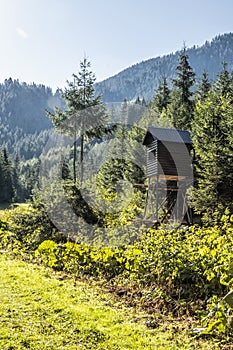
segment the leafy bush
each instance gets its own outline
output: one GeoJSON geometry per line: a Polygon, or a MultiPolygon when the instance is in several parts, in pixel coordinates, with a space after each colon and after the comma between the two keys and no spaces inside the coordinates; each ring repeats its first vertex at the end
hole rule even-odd
{"type": "Polygon", "coordinates": [[[41,243],[35,253],[35,257],[40,257],[41,262],[42,262],[49,267],[50,267],[56,270],[62,270],[64,266],[64,260],[63,262],[60,246],[56,243],[50,240],[45,240],[45,241],[41,243]]]}
{"type": "Polygon", "coordinates": [[[126,261],[126,268],[129,276],[145,285],[151,285],[155,284],[164,288],[169,295],[176,298],[190,300],[204,299],[206,300],[214,294],[219,295],[223,295],[233,284],[233,246],[232,223],[232,217],[226,215],[222,220],[222,225],[210,228],[202,228],[193,226],[189,228],[176,230],[166,230],[161,228],[157,230],[150,229],[148,233],[144,234],[141,238],[127,249],[125,253],[126,261]]]}
{"type": "MultiPolygon", "coordinates": [[[[77,275],[88,275],[111,280],[111,284],[127,286],[146,291],[147,295],[142,293],[142,297],[153,303],[162,304],[169,310],[173,308],[185,311],[203,313],[205,306],[217,301],[220,308],[208,322],[211,324],[220,318],[223,323],[227,320],[226,327],[218,326],[225,332],[232,328],[228,316],[224,316],[226,305],[222,299],[233,287],[233,217],[227,210],[220,223],[213,227],[202,227],[196,226],[170,229],[163,227],[156,229],[149,229],[140,235],[133,243],[119,247],[100,247],[70,242],[63,242],[54,235],[54,240],[48,239],[42,240],[46,235],[44,225],[38,219],[39,215],[35,209],[26,206],[25,208],[16,208],[9,211],[1,219],[0,233],[1,247],[12,251],[16,253],[22,251],[31,252],[35,251],[36,258],[45,265],[57,270],[62,270],[77,275]]],[[[228,313],[232,314],[232,309],[228,307],[228,313]]],[[[50,232],[46,237],[53,237],[50,232]]],[[[220,322],[216,322],[213,327],[217,326],[220,322]]]]}
{"type": "Polygon", "coordinates": [[[64,237],[58,231],[50,221],[48,217],[43,208],[38,209],[34,208],[31,204],[22,204],[5,211],[1,218],[2,223],[4,223],[2,228],[2,236],[5,236],[5,242],[10,233],[6,232],[10,232],[11,241],[12,237],[19,242],[24,250],[32,252],[37,248],[40,243],[47,239],[51,239],[57,242],[64,241],[64,237]]]}
{"type": "Polygon", "coordinates": [[[35,256],[44,264],[55,269],[58,269],[75,274],[88,274],[92,276],[100,276],[109,279],[114,277],[122,271],[123,258],[120,250],[113,250],[110,248],[96,248],[85,245],[68,242],[64,244],[58,244],[50,240],[46,240],[40,244],[35,252],[35,256]]]}
{"type": "Polygon", "coordinates": [[[228,298],[230,294],[232,297],[232,291],[223,298],[222,297],[220,301],[215,294],[208,302],[207,309],[208,313],[202,320],[202,324],[207,327],[201,329],[200,334],[205,335],[203,334],[214,335],[230,335],[233,331],[233,305],[231,301],[229,305],[228,298]]]}
{"type": "MultiPolygon", "coordinates": [[[[183,229],[166,230],[164,227],[156,230],[151,229],[133,243],[120,248],[104,247],[100,248],[68,242],[63,245],[58,245],[51,250],[46,250],[46,256],[52,254],[51,261],[56,255],[58,261],[63,260],[63,265],[59,265],[67,271],[74,273],[83,273],[110,279],[115,278],[115,282],[124,281],[142,286],[156,286],[162,289],[166,295],[178,300],[194,301],[200,299],[206,301],[213,295],[223,296],[233,285],[233,249],[232,218],[227,214],[222,220],[222,225],[211,228],[192,227],[183,229]]],[[[42,252],[44,241],[37,250],[37,256],[41,255],[43,262],[48,265],[49,257],[44,258],[42,252]]]]}

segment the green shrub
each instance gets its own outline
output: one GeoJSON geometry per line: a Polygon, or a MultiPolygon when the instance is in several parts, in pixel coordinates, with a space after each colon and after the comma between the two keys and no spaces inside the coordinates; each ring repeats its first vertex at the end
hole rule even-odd
{"type": "Polygon", "coordinates": [[[122,251],[118,250],[113,251],[111,248],[96,248],[85,245],[68,242],[64,244],[58,244],[49,240],[47,240],[41,243],[35,253],[36,257],[44,264],[55,269],[62,269],[67,272],[76,274],[88,274],[92,276],[99,276],[108,279],[113,277],[121,272],[123,264],[122,251]]]}
{"type": "Polygon", "coordinates": [[[50,221],[43,209],[38,209],[34,208],[31,204],[21,204],[5,211],[1,218],[1,219],[6,225],[1,229],[10,231],[17,241],[19,241],[24,249],[30,251],[28,252],[33,252],[44,240],[49,239],[53,240],[57,242],[64,241],[64,238],[53,225],[50,221]]]}
{"type": "MultiPolygon", "coordinates": [[[[214,295],[221,305],[221,300],[233,287],[233,215],[226,211],[220,223],[213,227],[201,227],[197,226],[178,228],[161,227],[157,229],[144,230],[134,242],[120,247],[100,247],[70,242],[62,242],[57,231],[50,231],[51,227],[44,225],[41,214],[35,209],[29,206],[24,206],[7,211],[1,218],[0,229],[0,247],[11,251],[17,254],[34,252],[37,259],[44,264],[56,270],[62,270],[77,275],[88,275],[100,278],[104,278],[114,284],[121,284],[134,286],[134,288],[143,288],[160,303],[166,301],[166,308],[170,302],[172,308],[175,302],[178,307],[189,308],[197,311],[200,304],[203,308],[214,295]],[[46,234],[46,226],[49,230],[46,234]]],[[[215,317],[225,318],[223,314],[216,313],[215,317]]],[[[229,326],[224,330],[229,331],[229,326]]]]}
{"type": "Polygon", "coordinates": [[[90,247],[86,245],[77,244],[70,242],[68,242],[63,245],[63,251],[62,249],[64,265],[64,270],[75,274],[86,274],[89,272],[91,272],[90,253],[91,248],[90,247]]]}
{"type": "Polygon", "coordinates": [[[61,251],[61,247],[56,243],[50,240],[45,240],[45,241],[41,243],[35,252],[35,256],[43,263],[47,266],[52,268],[56,270],[62,270],[64,267],[64,262],[63,257],[61,251]]]}
{"type": "Polygon", "coordinates": [[[37,253],[51,255],[51,257],[42,257],[42,261],[50,266],[56,260],[59,266],[69,272],[86,274],[103,277],[107,279],[117,278],[129,281],[140,286],[157,286],[172,298],[193,301],[200,299],[206,301],[213,295],[224,295],[233,285],[233,246],[232,223],[227,215],[222,222],[222,226],[217,226],[210,228],[202,228],[193,226],[188,228],[170,230],[163,228],[155,230],[151,229],[132,244],[119,248],[102,247],[100,248],[68,242],[63,245],[53,245],[53,249],[44,250],[44,243],[37,248],[37,253]]]}

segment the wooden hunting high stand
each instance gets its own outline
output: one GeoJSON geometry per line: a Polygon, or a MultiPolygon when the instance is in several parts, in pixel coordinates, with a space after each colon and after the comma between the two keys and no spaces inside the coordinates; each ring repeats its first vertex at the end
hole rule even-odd
{"type": "Polygon", "coordinates": [[[155,127],[149,127],[144,138],[143,143],[147,148],[147,168],[148,186],[147,197],[144,215],[144,221],[156,225],[163,223],[170,223],[174,222],[191,224],[191,216],[187,201],[187,189],[192,183],[192,163],[190,153],[192,146],[192,142],[188,131],[155,127]]]}

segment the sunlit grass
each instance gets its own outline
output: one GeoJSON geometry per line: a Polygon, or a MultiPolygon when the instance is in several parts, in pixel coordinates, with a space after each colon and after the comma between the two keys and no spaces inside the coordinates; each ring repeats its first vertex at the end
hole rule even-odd
{"type": "Polygon", "coordinates": [[[71,350],[78,349],[154,349],[168,349],[220,349],[216,344],[197,340],[188,334],[187,329],[180,323],[175,324],[167,323],[161,324],[155,329],[148,329],[145,324],[146,314],[124,306],[123,304],[117,305],[113,298],[110,294],[102,292],[100,288],[87,282],[67,278],[42,267],[10,259],[3,255],[0,258],[0,271],[1,275],[0,284],[0,350],[28,349],[39,350],[47,349],[52,350],[67,349],[71,350]]]}

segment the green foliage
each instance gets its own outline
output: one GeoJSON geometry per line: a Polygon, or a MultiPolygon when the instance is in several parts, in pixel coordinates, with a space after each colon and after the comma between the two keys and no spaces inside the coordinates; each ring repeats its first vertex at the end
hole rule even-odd
{"type": "Polygon", "coordinates": [[[97,248],[86,245],[69,242],[62,244],[57,244],[50,240],[46,240],[40,244],[35,253],[35,256],[43,263],[48,266],[57,270],[61,270],[78,275],[82,275],[87,274],[93,276],[103,277],[107,279],[112,278],[121,273],[123,264],[122,250],[118,249],[113,249],[105,247],[97,248]]]}
{"type": "Polygon", "coordinates": [[[231,292],[224,297],[219,300],[217,296],[215,295],[209,299],[207,307],[208,313],[205,317],[202,318],[202,323],[205,328],[201,330],[200,335],[214,335],[222,337],[231,336],[233,329],[233,319],[232,321],[233,313],[233,306],[231,302],[227,302],[227,298],[231,292]]]}
{"type": "Polygon", "coordinates": [[[43,209],[39,210],[33,207],[29,204],[21,204],[11,209],[5,210],[1,218],[2,223],[1,228],[1,245],[3,249],[12,248],[14,245],[13,252],[20,255],[20,254],[24,255],[26,252],[30,254],[37,248],[39,244],[43,242],[47,238],[52,238],[53,240],[58,242],[64,240],[64,238],[57,230],[50,221],[47,215],[43,209]]]}
{"type": "Polygon", "coordinates": [[[46,240],[41,243],[36,251],[35,255],[36,257],[40,257],[40,260],[47,266],[52,268],[56,270],[60,270],[64,267],[64,263],[62,260],[62,256],[60,253],[60,246],[56,243],[50,240],[46,240]]]}
{"type": "Polygon", "coordinates": [[[108,279],[120,275],[134,283],[145,285],[156,285],[164,290],[167,295],[191,301],[199,299],[206,300],[215,294],[220,296],[233,286],[233,268],[232,261],[233,241],[233,216],[227,210],[218,226],[206,228],[194,227],[170,230],[162,228],[156,230],[152,229],[141,235],[135,242],[120,248],[100,247],[74,243],[70,242],[62,243],[62,238],[49,224],[45,225],[44,218],[33,208],[29,206],[21,206],[4,212],[1,218],[1,248],[17,251],[17,245],[19,255],[21,250],[31,252],[36,249],[36,256],[49,266],[57,269],[61,269],[77,274],[82,273],[98,276],[102,276],[108,279]]]}
{"type": "Polygon", "coordinates": [[[95,76],[91,70],[90,72],[91,63],[85,58],[80,63],[80,70],[77,75],[73,73],[73,81],[68,82],[68,86],[61,94],[66,103],[66,109],[64,110],[56,107],[54,113],[48,111],[47,114],[52,121],[54,126],[59,133],[69,135],[73,140],[73,179],[75,183],[77,176],[76,172],[77,150],[77,138],[79,137],[80,142],[79,163],[80,172],[79,173],[79,180],[81,184],[83,179],[84,146],[85,140],[89,138],[101,138],[106,132],[106,127],[107,115],[105,106],[101,101],[101,95],[95,97],[94,84],[95,80],[95,76]]]}
{"type": "Polygon", "coordinates": [[[203,102],[199,101],[196,106],[192,126],[193,140],[196,157],[195,165],[196,184],[196,188],[193,193],[193,203],[195,211],[204,215],[204,220],[211,222],[214,218],[216,212],[223,214],[224,207],[231,207],[233,194],[232,192],[233,184],[233,177],[232,173],[233,161],[232,151],[233,119],[233,113],[231,99],[218,94],[214,91],[211,91],[203,102]]]}
{"type": "MultiPolygon", "coordinates": [[[[143,97],[149,102],[154,96],[154,92],[158,87],[161,79],[161,75],[165,72],[168,82],[170,83],[174,77],[174,67],[176,67],[178,58],[181,51],[173,53],[141,62],[126,69],[114,76],[96,84],[96,94],[102,94],[104,102],[116,102],[123,101],[125,97],[129,100],[134,100],[139,96],[143,97]]],[[[231,33],[216,36],[212,41],[208,41],[203,45],[198,47],[196,46],[187,49],[186,52],[190,58],[190,62],[197,79],[201,79],[204,69],[208,74],[208,76],[215,80],[218,72],[220,72],[222,68],[222,62],[226,60],[231,68],[232,66],[233,50],[233,34],[231,33]]]]}
{"type": "MultiPolygon", "coordinates": [[[[145,326],[145,321],[150,317],[144,312],[137,312],[132,308],[120,307],[111,295],[96,285],[93,280],[91,284],[86,280],[67,278],[66,274],[52,271],[37,265],[11,259],[3,253],[0,258],[1,277],[0,284],[0,311],[1,315],[0,324],[0,350],[23,350],[27,349],[40,350],[94,350],[109,350],[134,349],[141,350],[145,349],[153,350],[165,343],[170,348],[173,332],[171,328],[164,333],[164,328],[154,331],[145,326]]],[[[183,330],[172,344],[180,343],[179,350],[185,350],[192,342],[192,338],[183,330]]],[[[204,345],[198,349],[205,349],[204,345]]]]}
{"type": "Polygon", "coordinates": [[[84,187],[82,188],[82,192],[80,187],[77,183],[75,184],[71,181],[64,181],[63,184],[67,200],[77,217],[80,217],[84,219],[86,223],[91,224],[93,225],[97,223],[100,219],[97,214],[87,202],[83,196],[84,191],[84,187]]]}
{"type": "MultiPolygon", "coordinates": [[[[132,242],[139,234],[135,220],[142,217],[143,213],[143,208],[145,204],[145,195],[139,190],[135,190],[131,187],[123,185],[120,191],[118,192],[101,188],[98,191],[96,202],[99,211],[97,212],[101,219],[101,223],[104,231],[103,237],[106,237],[106,243],[103,238],[102,244],[109,244],[115,246],[119,246],[119,245],[132,242]]],[[[97,228],[95,232],[96,236],[101,236],[101,228],[97,228]]]]}
{"type": "Polygon", "coordinates": [[[156,94],[154,98],[151,103],[156,107],[157,107],[159,114],[161,114],[164,108],[165,109],[166,109],[170,102],[170,96],[171,92],[168,86],[167,79],[165,75],[164,74],[159,85],[156,91],[156,94]]]}
{"type": "Polygon", "coordinates": [[[204,101],[207,97],[209,92],[211,89],[211,85],[208,79],[208,73],[204,70],[201,81],[195,92],[195,95],[198,101],[199,100],[204,101]]]}
{"type": "Polygon", "coordinates": [[[75,273],[84,273],[104,277],[108,279],[118,276],[134,283],[146,286],[157,286],[170,298],[185,300],[190,303],[200,299],[206,301],[213,295],[221,295],[233,286],[233,268],[232,264],[233,238],[233,217],[226,213],[222,220],[221,226],[210,228],[199,228],[194,226],[189,229],[175,229],[170,231],[166,229],[150,230],[133,243],[121,248],[98,248],[68,242],[61,246],[48,241],[42,243],[37,250],[37,256],[41,258],[43,262],[52,267],[57,264],[67,271],[75,273]],[[63,266],[59,262],[63,260],[63,266]]]}
{"type": "Polygon", "coordinates": [[[16,174],[18,182],[18,186],[16,189],[16,197],[15,201],[23,202],[32,198],[34,190],[39,187],[38,186],[39,180],[39,175],[40,165],[41,163],[39,158],[33,158],[24,162],[19,162],[17,174],[16,174]]]}
{"type": "Polygon", "coordinates": [[[213,228],[206,231],[193,227],[185,232],[181,230],[169,232],[165,230],[151,231],[126,251],[126,255],[128,258],[127,266],[128,270],[133,272],[133,278],[136,278],[146,285],[154,283],[158,285],[169,295],[177,299],[180,298],[189,301],[208,298],[213,292],[221,294],[225,283],[231,283],[232,273],[232,269],[230,260],[227,255],[233,241],[225,236],[220,236],[220,228],[213,228]]]}
{"type": "Polygon", "coordinates": [[[0,195],[0,203],[8,202],[9,203],[11,202],[14,196],[13,179],[12,166],[11,162],[8,157],[8,154],[5,148],[0,152],[0,186],[1,190],[0,195]]]}
{"type": "MultiPolygon", "coordinates": [[[[113,285],[119,285],[137,290],[146,290],[142,294],[142,302],[152,303],[158,309],[178,315],[185,313],[198,314],[204,314],[205,304],[210,311],[210,305],[218,304],[216,311],[206,318],[207,332],[215,334],[221,333],[231,335],[233,332],[231,320],[232,310],[232,297],[228,292],[233,289],[233,215],[227,209],[218,225],[211,227],[170,228],[164,227],[157,229],[141,229],[141,236],[127,245],[115,247],[93,246],[86,244],[62,241],[58,234],[52,231],[48,234],[50,226],[45,226],[43,217],[40,223],[37,210],[29,206],[20,206],[20,207],[5,211],[1,216],[0,227],[0,234],[1,248],[25,258],[34,256],[40,262],[56,270],[60,270],[75,276],[91,276],[109,281],[113,285]],[[45,234],[47,230],[47,239],[45,234]]],[[[130,234],[130,224],[128,228],[130,234]]]]}

